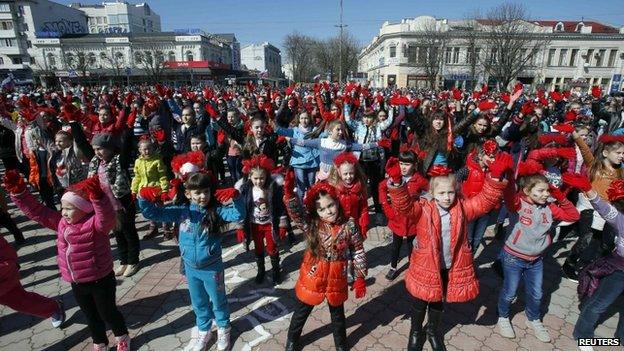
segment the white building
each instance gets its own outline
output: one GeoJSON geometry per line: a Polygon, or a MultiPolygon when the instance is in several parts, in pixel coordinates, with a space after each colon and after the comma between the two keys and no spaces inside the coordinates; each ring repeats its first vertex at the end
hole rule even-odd
{"type": "Polygon", "coordinates": [[[240,44],[233,33],[218,33],[213,35],[218,40],[229,46],[231,50],[232,64],[232,69],[237,71],[241,69],[241,49],[240,44]]]}
{"type": "Polygon", "coordinates": [[[66,34],[87,33],[86,17],[83,12],[69,7],[46,0],[17,0],[19,1],[0,2],[0,75],[4,76],[10,72],[20,79],[31,79],[30,67],[35,64],[36,51],[33,44],[37,36],[57,36],[66,34]]]}
{"type": "MultiPolygon", "coordinates": [[[[399,23],[385,22],[381,27],[379,33],[359,54],[359,71],[366,73],[373,86],[382,87],[395,84],[399,87],[418,87],[427,85],[427,77],[421,64],[418,64],[422,51],[426,50],[421,44],[426,31],[433,28],[449,36],[449,40],[442,54],[439,73],[437,80],[439,86],[464,86],[468,82],[487,82],[491,78],[482,72],[474,72],[469,62],[475,62],[468,56],[467,21],[453,21],[425,16],[411,19],[404,19],[399,23]]],[[[571,83],[584,80],[586,86],[601,85],[606,88],[615,82],[614,88],[621,90],[619,83],[622,77],[624,61],[624,32],[617,28],[596,22],[558,21],[532,21],[527,23],[533,33],[548,37],[548,46],[538,53],[522,75],[516,78],[526,84],[542,85],[546,88],[559,87],[567,87],[571,83]]],[[[482,60],[489,57],[491,49],[477,46],[475,54],[482,60]]],[[[477,29],[488,24],[484,21],[479,21],[477,29]]]]}
{"type": "Polygon", "coordinates": [[[281,54],[279,49],[268,42],[265,42],[261,44],[251,44],[244,46],[241,50],[241,64],[249,70],[256,70],[260,72],[267,72],[269,78],[281,78],[282,74],[281,67],[282,67],[281,54]]]}
{"type": "Polygon", "coordinates": [[[159,33],[97,34],[72,35],[59,38],[38,38],[35,43],[37,50],[35,75],[47,78],[54,77],[70,77],[76,75],[81,78],[92,80],[102,80],[113,79],[118,80],[130,78],[134,81],[146,81],[156,70],[163,80],[172,81],[188,81],[192,82],[214,80],[231,73],[231,48],[212,36],[200,35],[184,35],[172,32],[159,32],[159,33]],[[163,63],[146,65],[150,57],[157,57],[154,61],[163,63]]]}
{"type": "Polygon", "coordinates": [[[89,33],[136,33],[161,32],[161,23],[160,16],[153,11],[147,3],[131,4],[124,1],[119,2],[104,2],[100,5],[87,5],[79,3],[74,3],[69,6],[82,11],[87,15],[89,33]]]}

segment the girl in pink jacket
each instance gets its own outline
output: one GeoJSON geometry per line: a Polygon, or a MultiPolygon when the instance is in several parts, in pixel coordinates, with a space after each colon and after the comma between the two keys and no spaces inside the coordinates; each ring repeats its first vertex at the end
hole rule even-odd
{"type": "Polygon", "coordinates": [[[130,340],[124,319],[116,305],[115,293],[116,287],[112,257],[108,234],[116,224],[112,205],[101,189],[97,175],[71,186],[61,198],[61,212],[55,211],[42,205],[27,191],[23,178],[14,170],[9,170],[5,177],[5,187],[10,192],[13,202],[23,211],[26,216],[43,226],[57,232],[57,259],[62,279],[70,283],[75,298],[81,310],[86,316],[94,344],[93,350],[107,350],[108,338],[106,332],[105,322],[110,325],[117,340],[117,351],[127,351],[130,347],[130,340]]]}

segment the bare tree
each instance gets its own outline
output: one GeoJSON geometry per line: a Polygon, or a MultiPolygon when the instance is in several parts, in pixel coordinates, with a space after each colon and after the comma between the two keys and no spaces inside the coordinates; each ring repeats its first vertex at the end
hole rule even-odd
{"type": "Polygon", "coordinates": [[[480,34],[480,26],[477,19],[482,17],[478,11],[474,11],[473,13],[466,16],[467,19],[461,29],[463,33],[462,37],[463,43],[467,50],[466,61],[469,68],[469,83],[466,87],[468,89],[472,89],[475,87],[477,79],[482,75],[483,69],[479,57],[481,56],[483,43],[481,42],[482,37],[480,34]]]}
{"type": "Polygon", "coordinates": [[[79,51],[65,52],[65,65],[70,69],[76,71],[77,74],[81,83],[84,84],[84,81],[89,74],[91,69],[95,67],[96,61],[95,53],[82,51],[78,50],[79,51]]]}
{"type": "Polygon", "coordinates": [[[295,31],[285,37],[283,45],[285,50],[288,61],[292,66],[293,78],[294,82],[300,82],[309,81],[312,76],[312,69],[314,62],[313,49],[315,42],[311,37],[301,34],[295,31]]]}
{"type": "Polygon", "coordinates": [[[111,52],[101,52],[101,58],[104,68],[111,69],[116,80],[121,80],[122,74],[124,72],[126,65],[123,54],[119,51],[111,50],[111,52]]]}
{"type": "Polygon", "coordinates": [[[342,36],[339,35],[329,40],[329,46],[335,50],[333,57],[338,63],[340,61],[340,57],[342,57],[342,62],[336,66],[343,72],[339,72],[338,76],[348,77],[349,72],[357,72],[358,64],[358,55],[361,49],[361,45],[355,36],[348,31],[344,31],[342,36]],[[340,47],[342,47],[342,55],[340,55],[340,47]]]}
{"type": "Polygon", "coordinates": [[[318,40],[314,42],[313,50],[314,56],[315,66],[318,71],[322,73],[328,73],[332,76],[337,74],[337,69],[336,65],[338,64],[337,56],[335,56],[335,50],[332,50],[332,44],[327,40],[318,40]]]}
{"type": "Polygon", "coordinates": [[[478,21],[483,33],[482,41],[487,51],[481,61],[485,72],[491,77],[497,79],[502,89],[507,87],[512,80],[516,78],[532,66],[539,52],[549,44],[549,37],[541,32],[539,27],[529,22],[526,8],[522,4],[504,3],[489,10],[486,18],[478,21]]]}
{"type": "Polygon", "coordinates": [[[140,69],[144,70],[149,77],[153,83],[157,83],[161,81],[165,70],[164,63],[165,60],[163,51],[155,48],[149,48],[151,49],[138,50],[134,52],[134,59],[136,64],[140,69]]]}
{"type": "Polygon", "coordinates": [[[416,63],[422,67],[423,71],[427,78],[430,88],[435,89],[437,86],[439,75],[441,71],[444,58],[444,53],[449,40],[447,33],[436,27],[436,21],[432,21],[424,25],[423,29],[422,38],[420,38],[420,45],[416,63]]]}

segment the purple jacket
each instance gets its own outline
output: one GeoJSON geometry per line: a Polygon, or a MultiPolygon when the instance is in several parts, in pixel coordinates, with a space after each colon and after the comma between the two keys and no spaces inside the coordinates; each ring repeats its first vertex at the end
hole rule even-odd
{"type": "Polygon", "coordinates": [[[590,297],[594,294],[599,284],[601,278],[609,275],[618,270],[624,270],[624,215],[616,210],[612,205],[597,196],[589,201],[596,211],[612,226],[617,229],[616,251],[610,255],[599,259],[592,263],[582,270],[579,276],[578,294],[580,300],[590,297]]]}
{"type": "Polygon", "coordinates": [[[102,278],[109,274],[113,268],[112,256],[108,234],[113,228],[116,222],[115,213],[108,197],[104,196],[100,199],[91,201],[94,209],[94,213],[89,214],[78,223],[70,224],[62,217],[60,212],[52,210],[38,202],[28,191],[15,195],[11,195],[12,200],[29,218],[50,229],[57,231],[57,249],[58,255],[57,259],[62,279],[68,282],[81,283],[94,281],[102,278]]]}

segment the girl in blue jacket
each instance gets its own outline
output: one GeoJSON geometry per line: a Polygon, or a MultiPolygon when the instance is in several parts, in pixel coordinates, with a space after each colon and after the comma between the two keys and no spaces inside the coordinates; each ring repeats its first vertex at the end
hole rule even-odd
{"type": "Polygon", "coordinates": [[[197,325],[193,328],[191,340],[184,351],[203,351],[211,338],[210,328],[214,319],[217,326],[217,346],[219,351],[229,349],[230,321],[230,314],[225,289],[221,241],[221,226],[226,222],[235,222],[244,218],[244,205],[234,189],[215,190],[215,183],[210,175],[198,172],[191,175],[184,184],[186,197],[190,200],[190,205],[157,207],[149,201],[149,188],[141,189],[139,203],[144,217],[155,221],[180,223],[179,234],[179,243],[188,283],[189,291],[197,325]]]}

